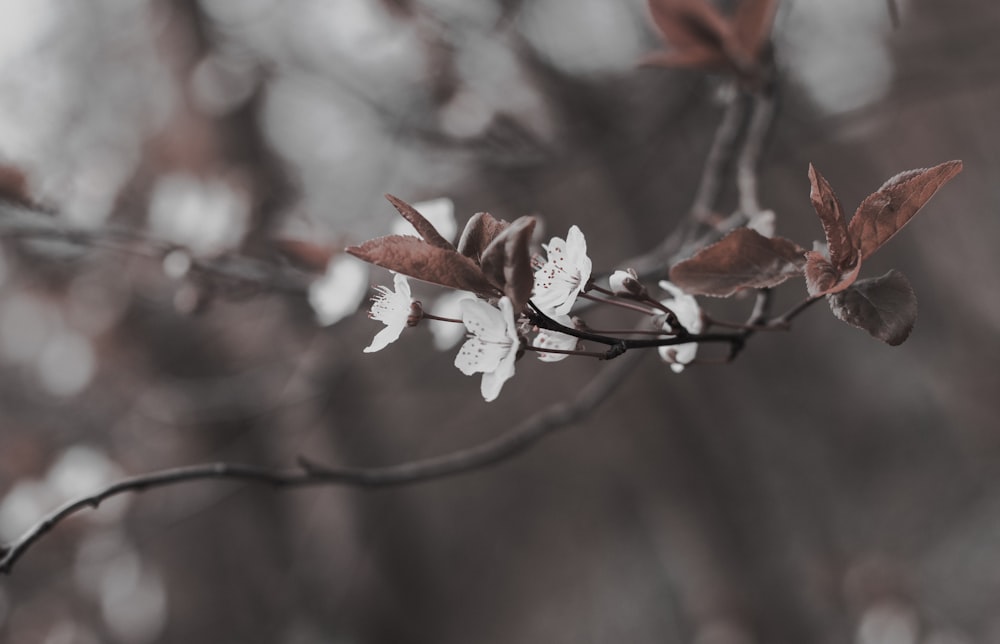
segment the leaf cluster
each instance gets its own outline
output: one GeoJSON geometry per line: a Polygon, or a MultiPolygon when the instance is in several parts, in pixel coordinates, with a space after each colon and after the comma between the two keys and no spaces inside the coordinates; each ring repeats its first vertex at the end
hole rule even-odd
{"type": "Polygon", "coordinates": [[[788,239],[765,237],[747,228],[737,229],[719,241],[671,268],[671,280],[689,293],[725,297],[746,289],[770,288],[798,275],[803,275],[811,299],[826,298],[834,314],[840,319],[891,345],[898,345],[907,338],[916,320],[917,307],[915,294],[903,274],[894,270],[878,278],[858,280],[862,263],[900,231],[940,188],[962,171],[962,162],[955,160],[929,168],[906,171],[891,178],[862,202],[850,220],[828,181],[810,164],[810,198],[824,231],[826,251],[806,251],[788,239]]]}

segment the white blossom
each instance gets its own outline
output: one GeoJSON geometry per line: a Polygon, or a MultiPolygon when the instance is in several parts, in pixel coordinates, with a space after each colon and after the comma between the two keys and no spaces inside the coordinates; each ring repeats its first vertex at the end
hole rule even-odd
{"type": "MultiPolygon", "coordinates": [[[[703,322],[700,308],[695,298],[668,281],[659,281],[659,286],[673,296],[660,302],[674,312],[681,325],[690,333],[700,333],[703,327],[703,322]]],[[[694,360],[698,347],[698,343],[691,343],[659,347],[658,351],[663,360],[671,364],[671,369],[677,373],[682,372],[685,366],[694,360]]],[[[665,330],[671,330],[665,325],[665,330]]]]}
{"type": "MultiPolygon", "coordinates": [[[[542,349],[553,349],[569,351],[576,349],[578,342],[576,337],[557,331],[541,329],[534,339],[533,346],[542,349]]],[[[538,352],[538,359],[547,362],[556,362],[566,358],[569,354],[538,352]]],[[[567,315],[556,315],[551,317],[557,322],[569,328],[573,328],[573,320],[567,315]]]]}
{"type": "Polygon", "coordinates": [[[369,269],[367,264],[348,255],[337,255],[328,265],[325,275],[311,283],[309,289],[309,301],[320,324],[327,326],[335,323],[356,311],[368,290],[369,269]]]}
{"type": "Polygon", "coordinates": [[[575,224],[569,230],[566,240],[556,237],[552,238],[549,244],[543,246],[547,254],[547,261],[534,275],[535,284],[532,300],[534,304],[543,310],[561,315],[568,314],[572,308],[578,295],[585,287],[591,276],[592,263],[586,252],[586,241],[583,234],[575,224]]]}
{"type": "Polygon", "coordinates": [[[505,381],[514,375],[514,365],[520,345],[513,313],[513,306],[508,297],[502,297],[499,302],[499,310],[478,298],[461,301],[463,323],[470,334],[455,359],[455,366],[467,376],[482,372],[481,392],[487,403],[497,398],[505,381]]]}
{"type": "Polygon", "coordinates": [[[402,275],[397,273],[394,277],[394,290],[384,286],[376,286],[377,294],[373,297],[369,317],[385,324],[385,328],[378,332],[369,346],[363,350],[366,354],[379,351],[398,339],[406,325],[411,312],[412,299],[410,287],[406,278],[402,275]]]}

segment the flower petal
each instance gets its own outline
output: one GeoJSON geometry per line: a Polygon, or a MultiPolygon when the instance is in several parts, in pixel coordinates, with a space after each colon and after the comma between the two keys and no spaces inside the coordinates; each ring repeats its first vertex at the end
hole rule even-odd
{"type": "Polygon", "coordinates": [[[481,383],[481,392],[486,402],[491,402],[497,398],[501,390],[504,383],[514,375],[515,371],[514,364],[516,360],[518,346],[512,346],[495,370],[484,374],[481,383]]]}
{"type": "Polygon", "coordinates": [[[461,347],[455,359],[455,366],[466,375],[471,375],[482,372],[490,372],[498,368],[506,353],[507,347],[498,343],[486,342],[477,337],[469,337],[461,347]]]}
{"type": "Polygon", "coordinates": [[[405,327],[405,319],[403,324],[397,324],[389,325],[384,328],[375,335],[370,345],[363,349],[363,353],[371,353],[379,351],[383,349],[391,343],[397,340],[405,327]]]}
{"type": "MultiPolygon", "coordinates": [[[[469,332],[485,341],[500,343],[506,341],[508,328],[505,319],[505,312],[499,310],[479,299],[470,299],[461,301],[462,319],[469,332]]],[[[508,308],[511,304],[507,299],[508,308]]],[[[505,298],[501,299],[501,304],[505,298]]]]}
{"type": "MultiPolygon", "coordinates": [[[[576,337],[556,331],[546,330],[540,330],[534,339],[533,346],[537,348],[543,348],[563,350],[567,351],[576,349],[579,341],[576,337]]],[[[539,352],[538,355],[539,360],[547,362],[554,362],[562,360],[569,356],[568,354],[539,352]]],[[[572,319],[566,315],[555,315],[554,320],[568,327],[572,327],[573,323],[572,319]]]]}

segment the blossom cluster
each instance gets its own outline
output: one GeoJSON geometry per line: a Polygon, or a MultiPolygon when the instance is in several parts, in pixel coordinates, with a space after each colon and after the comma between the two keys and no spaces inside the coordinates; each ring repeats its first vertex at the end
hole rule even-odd
{"type": "MultiPolygon", "coordinates": [[[[541,252],[533,251],[534,218],[526,217],[509,224],[482,212],[471,219],[456,248],[439,230],[456,229],[439,219],[433,224],[414,207],[390,197],[393,204],[411,225],[406,228],[409,234],[390,236],[348,249],[351,254],[394,271],[393,287],[377,286],[368,316],[384,325],[364,351],[375,353],[397,340],[408,326],[415,326],[426,320],[433,323],[432,328],[463,329],[464,339],[453,364],[465,375],[481,374],[481,394],[487,402],[497,399],[505,383],[515,374],[515,362],[527,351],[533,351],[542,362],[557,362],[572,356],[600,356],[582,349],[581,339],[591,331],[581,319],[571,315],[579,300],[585,297],[607,305],[630,300],[629,309],[647,312],[650,329],[644,332],[665,338],[702,331],[702,314],[695,299],[669,282],[659,282],[667,297],[660,302],[650,297],[633,271],[615,271],[608,279],[608,288],[597,286],[585,236],[576,224],[570,227],[565,238],[555,236],[541,246],[541,252]],[[438,300],[453,310],[428,312],[413,296],[407,276],[453,288],[453,295],[438,300]]],[[[660,347],[660,356],[678,373],[695,359],[696,341],[660,347]]],[[[455,333],[435,332],[437,346],[448,347],[455,333]]]]}

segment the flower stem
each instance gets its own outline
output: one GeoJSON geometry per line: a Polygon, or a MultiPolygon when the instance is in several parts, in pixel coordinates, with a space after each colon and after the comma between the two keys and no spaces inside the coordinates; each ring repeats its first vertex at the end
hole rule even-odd
{"type": "Polygon", "coordinates": [[[463,324],[462,320],[458,319],[451,318],[438,316],[428,313],[426,311],[422,313],[422,317],[426,319],[434,320],[438,321],[463,324]]]}
{"type": "Polygon", "coordinates": [[[650,309],[634,304],[615,299],[610,299],[602,298],[586,293],[580,293],[580,297],[599,303],[612,305],[638,312],[651,316],[656,314],[656,312],[650,309]]]}

